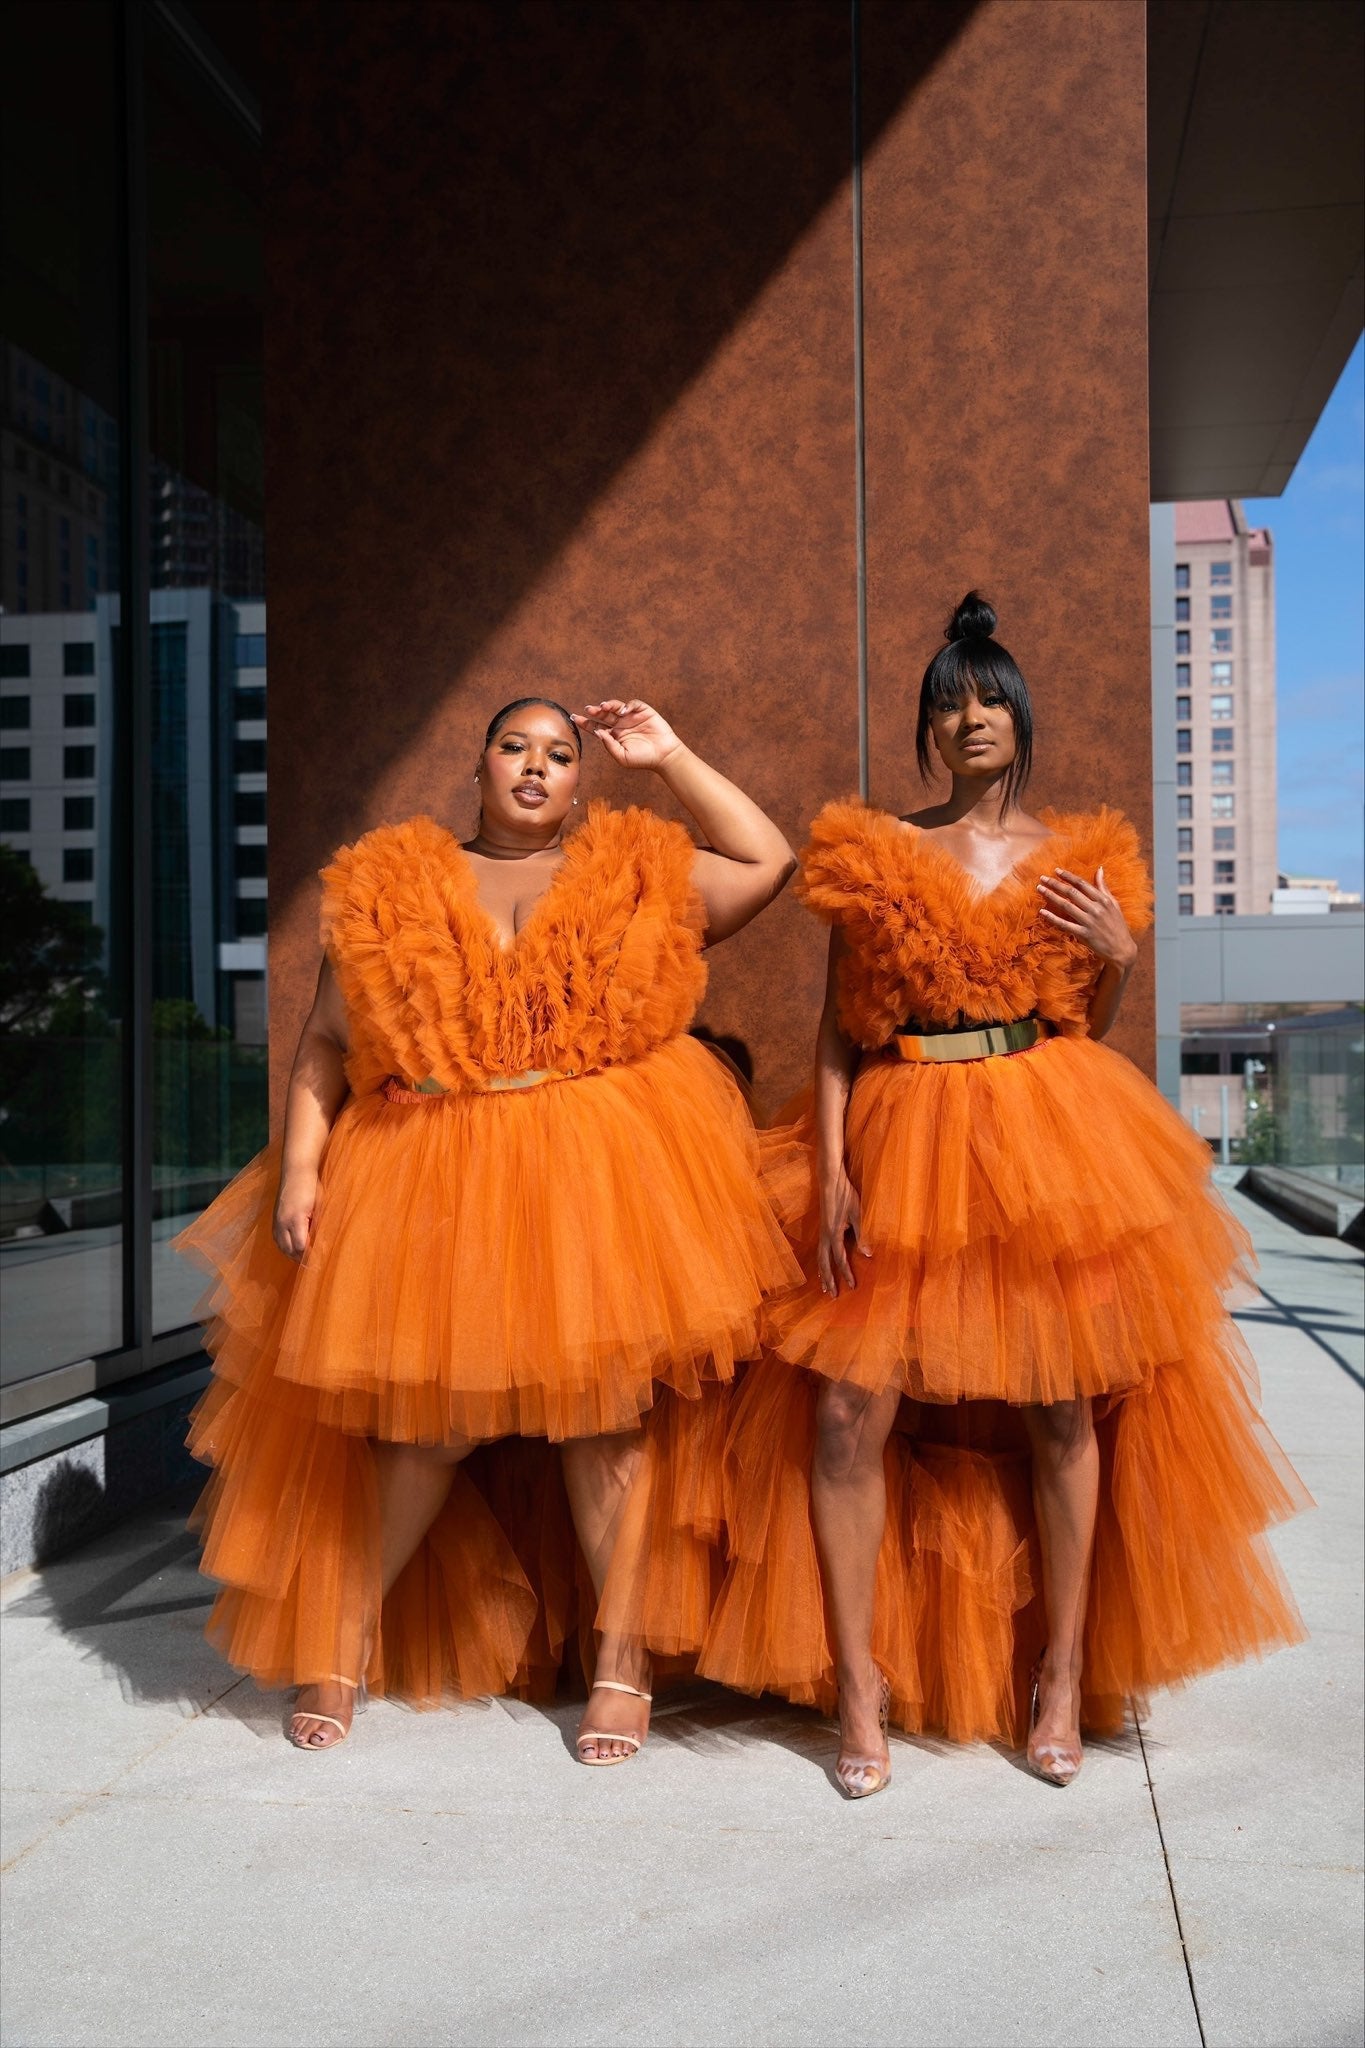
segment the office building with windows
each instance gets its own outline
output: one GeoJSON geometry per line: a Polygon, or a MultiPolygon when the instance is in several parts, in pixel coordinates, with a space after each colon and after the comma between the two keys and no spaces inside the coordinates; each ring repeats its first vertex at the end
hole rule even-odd
{"type": "Polygon", "coordinates": [[[1249,530],[1237,500],[1181,503],[1175,507],[1175,541],[1177,861],[1180,915],[1267,913],[1278,881],[1276,760],[1274,537],[1265,529],[1249,530]]]}

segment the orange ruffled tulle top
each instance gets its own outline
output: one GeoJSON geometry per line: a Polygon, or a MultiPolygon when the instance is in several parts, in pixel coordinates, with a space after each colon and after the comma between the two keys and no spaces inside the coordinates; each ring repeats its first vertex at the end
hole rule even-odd
{"type": "MultiPolygon", "coordinates": [[[[250,1164],[178,1242],[217,1276],[204,1308],[216,1379],[197,1414],[191,1447],[216,1470],[202,1504],[206,1571],[227,1582],[212,1627],[231,1659],[275,1683],[354,1673],[356,1630],[375,1633],[377,1521],[368,1439],[424,1443],[597,1435],[653,1418],[649,1460],[655,1497],[691,1493],[697,1524],[716,1534],[719,1481],[715,1404],[697,1399],[757,1349],[761,1300],[800,1276],[760,1182],[757,1138],[737,1087],[715,1057],[686,1033],[704,988],[703,907],[691,881],[695,849],[686,831],[645,811],[594,805],[512,946],[505,946],[478,901],[473,867],[451,833],[424,816],[377,829],[338,853],[323,875],[322,933],[348,1010],[350,1094],[327,1141],[309,1251],[297,1267],[276,1250],[271,1231],[279,1145],[250,1164]],[[653,1415],[660,1387],[680,1397],[685,1418],[653,1415]]],[[[462,1466],[452,1505],[384,1607],[384,1657],[369,1673],[419,1699],[545,1680],[563,1637],[575,1557],[557,1470],[487,1453],[462,1466]]],[[[644,1501],[632,1506],[639,1539],[613,1595],[624,1632],[638,1625],[638,1590],[656,1567],[644,1501]]],[[[672,1609],[653,1634],[694,1649],[705,1621],[705,1561],[695,1557],[689,1621],[672,1609]]]]}
{"type": "Polygon", "coordinates": [[[854,1260],[858,1288],[826,1298],[814,1274],[818,1227],[811,1104],[765,1138],[769,1183],[807,1278],[768,1315],[769,1358],[746,1379],[730,1431],[727,1498],[732,1567],[708,1645],[704,1668],[729,1682],[831,1705],[835,1693],[809,1514],[808,1472],[814,1427],[814,1375],[907,1396],[887,1455],[890,1496],[874,1648],[892,1677],[898,1720],[962,1735],[1021,1736],[1025,1677],[1045,1632],[1021,1405],[1096,1397],[1104,1475],[1089,1612],[1085,1684],[1090,1725],[1116,1726],[1126,1697],[1301,1634],[1296,1612],[1259,1532],[1303,1503],[1303,1491],[1256,1414],[1254,1369],[1221,1297],[1246,1270],[1250,1241],[1210,1186],[1209,1150],[1124,1057],[1087,1037],[1087,1010],[1100,968],[1089,948],[1041,919],[1038,877],[1057,866],[1106,882],[1135,935],[1151,922],[1151,889],[1132,826],[1119,813],[1042,814],[1050,835],[990,892],[926,834],[862,803],[838,802],[819,814],[803,857],[800,893],[846,940],[836,988],[841,1029],[866,1054],[850,1094],[845,1149],[872,1258],[854,1260]],[[1014,1055],[943,1064],[878,1057],[904,1022],[928,1029],[1013,1021],[1036,1014],[1059,1034],[1014,1055]]]}

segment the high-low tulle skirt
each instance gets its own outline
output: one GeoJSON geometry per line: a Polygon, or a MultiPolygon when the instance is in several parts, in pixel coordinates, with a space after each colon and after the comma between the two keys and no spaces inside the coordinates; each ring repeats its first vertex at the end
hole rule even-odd
{"type": "Polygon", "coordinates": [[[1127,1060],[1088,1039],[1058,1038],[1020,1055],[952,1065],[869,1061],[854,1081],[846,1146],[872,1259],[853,1258],[857,1290],[826,1298],[813,1277],[817,1231],[811,1114],[765,1136],[769,1183],[809,1278],[770,1310],[767,1356],[748,1372],[729,1421],[725,1502],[731,1563],[701,1664],[707,1674],[752,1692],[770,1689],[829,1710],[837,1696],[810,1510],[810,1472],[821,1378],[904,1396],[885,1456],[888,1510],[877,1581],[873,1652],[891,1679],[896,1722],[961,1738],[1023,1739],[1030,1670],[1047,1638],[1023,1405],[1093,1397],[1103,1475],[1084,1648],[1084,1720],[1096,1731],[1121,1726],[1127,1702],[1206,1669],[1301,1639],[1301,1622],[1262,1532],[1307,1503],[1304,1491],[1259,1417],[1254,1366],[1223,1299],[1249,1273],[1250,1241],[1211,1186],[1208,1150],[1127,1060]]]}
{"type": "Polygon", "coordinates": [[[576,1080],[490,1094],[372,1094],[346,1104],[327,1144],[310,1250],[298,1266],[277,1251],[271,1233],[279,1148],[260,1154],[177,1242],[216,1276],[202,1309],[216,1376],[195,1415],[190,1448],[214,1470],[199,1506],[205,1572],[222,1583],[209,1631],[229,1660],[270,1686],[356,1678],[363,1644],[370,1686],[425,1703],[477,1693],[550,1690],[574,1631],[588,1662],[594,1619],[670,1658],[696,1654],[719,1580],[721,1462],[727,1398],[736,1362],[756,1351],[762,1298],[800,1277],[760,1182],[757,1140],[741,1096],[718,1060],[687,1037],[636,1062],[576,1080]],[[633,1429],[643,1421],[646,1441],[599,1611],[574,1539],[554,1441],[633,1429]],[[458,1467],[447,1506],[381,1606],[376,1441],[477,1446],[458,1467]]]}

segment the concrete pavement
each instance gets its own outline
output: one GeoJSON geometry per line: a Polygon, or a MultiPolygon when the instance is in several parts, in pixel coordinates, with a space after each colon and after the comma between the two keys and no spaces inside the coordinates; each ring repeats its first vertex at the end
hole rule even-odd
{"type": "Polygon", "coordinates": [[[1233,1196],[1261,1246],[1267,1298],[1245,1313],[1271,1423],[1319,1504],[1275,1540],[1313,1634],[1305,1647],[1157,1700],[1139,1732],[1091,1749],[1076,1787],[1056,1793],[995,1750],[896,1740],[893,1789],[866,1804],[845,1804],[832,1787],[833,1731],[813,1715],[696,1686],[663,1702],[643,1757],[619,1771],[586,1772],[570,1756],[577,1705],[547,1711],[509,1703],[420,1717],[379,1702],[338,1752],[301,1757],[281,1740],[281,1705],[223,1669],[199,1636],[207,1599],[178,1513],[148,1516],[7,1589],[4,1623],[4,2041],[13,2048],[355,2048],[658,2042],[668,2048],[802,2048],[827,2043],[1026,2048],[1347,2048],[1361,2040],[1361,1259],[1333,1241],[1306,1237],[1233,1196]]]}

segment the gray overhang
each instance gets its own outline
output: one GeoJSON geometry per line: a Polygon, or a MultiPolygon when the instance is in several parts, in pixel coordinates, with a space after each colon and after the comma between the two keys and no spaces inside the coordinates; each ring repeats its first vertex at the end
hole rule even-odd
{"type": "Polygon", "coordinates": [[[1150,0],[1148,11],[1151,459],[1154,502],[1281,493],[1361,330],[1363,305],[1362,106],[1365,10],[1354,0],[1150,0]]]}

